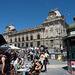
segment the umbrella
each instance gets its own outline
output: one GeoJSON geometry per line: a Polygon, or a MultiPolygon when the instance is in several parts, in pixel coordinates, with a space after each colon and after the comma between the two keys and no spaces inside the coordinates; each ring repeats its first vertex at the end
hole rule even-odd
{"type": "Polygon", "coordinates": [[[0,33],[0,46],[7,43],[2,35],[0,33]]]}

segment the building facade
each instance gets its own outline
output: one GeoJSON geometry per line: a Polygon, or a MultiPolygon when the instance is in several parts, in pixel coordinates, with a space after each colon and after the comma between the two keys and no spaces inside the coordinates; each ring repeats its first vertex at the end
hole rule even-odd
{"type": "Polygon", "coordinates": [[[60,45],[63,45],[63,37],[67,35],[66,30],[68,26],[68,24],[66,23],[64,15],[61,15],[58,9],[53,9],[55,10],[51,10],[48,14],[47,18],[43,23],[41,26],[38,26],[22,30],[18,31],[17,32],[13,24],[10,25],[6,27],[5,32],[4,30],[3,35],[8,44],[10,45],[14,44],[15,46],[23,48],[24,47],[39,47],[40,45],[44,45],[49,48],[60,48],[60,45]]]}

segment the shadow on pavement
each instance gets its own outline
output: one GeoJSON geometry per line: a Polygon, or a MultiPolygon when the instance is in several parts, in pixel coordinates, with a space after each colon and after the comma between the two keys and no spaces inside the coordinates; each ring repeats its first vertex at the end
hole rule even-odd
{"type": "Polygon", "coordinates": [[[64,70],[68,71],[68,66],[66,66],[61,68],[65,69],[64,70]]]}

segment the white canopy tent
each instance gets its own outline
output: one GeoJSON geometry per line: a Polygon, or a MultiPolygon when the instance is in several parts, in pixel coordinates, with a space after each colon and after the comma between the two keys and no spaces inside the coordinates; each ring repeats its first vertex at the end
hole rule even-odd
{"type": "Polygon", "coordinates": [[[11,47],[6,46],[8,47],[3,46],[1,48],[0,46],[0,50],[6,50],[10,48],[11,47]]]}
{"type": "Polygon", "coordinates": [[[12,46],[8,46],[11,48],[8,49],[19,49],[21,48],[17,47],[10,45],[12,46]]]}
{"type": "Polygon", "coordinates": [[[4,46],[0,47],[0,49],[10,49],[8,50],[13,49],[18,50],[21,49],[12,45],[10,46],[4,46]]]}

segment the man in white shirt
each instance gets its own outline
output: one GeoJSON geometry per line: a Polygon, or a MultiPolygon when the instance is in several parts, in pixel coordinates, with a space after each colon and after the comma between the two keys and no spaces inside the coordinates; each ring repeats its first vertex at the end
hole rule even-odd
{"type": "Polygon", "coordinates": [[[61,46],[61,53],[63,53],[63,46],[61,46]]]}
{"type": "Polygon", "coordinates": [[[46,51],[45,53],[46,59],[46,63],[49,63],[48,59],[49,55],[46,51]]]}

